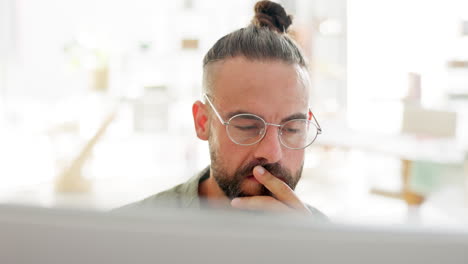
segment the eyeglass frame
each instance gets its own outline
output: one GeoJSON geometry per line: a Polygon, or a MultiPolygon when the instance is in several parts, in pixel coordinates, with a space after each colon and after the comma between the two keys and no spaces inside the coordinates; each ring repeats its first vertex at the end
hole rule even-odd
{"type": "MultiPolygon", "coordinates": [[[[295,120],[305,120],[309,122],[312,120],[306,119],[295,119],[286,121],[284,124],[276,124],[267,122],[261,117],[254,114],[248,113],[237,114],[229,118],[227,122],[223,119],[210,99],[207,93],[202,94],[213,110],[215,114],[221,123],[226,127],[226,131],[231,141],[237,145],[248,146],[254,145],[260,142],[265,136],[267,132],[267,126],[273,126],[278,128],[281,130],[285,123],[295,120]],[[253,143],[247,144],[242,144],[235,141],[231,136],[228,130],[227,130],[231,120],[242,115],[248,115],[253,116],[261,120],[265,125],[265,131],[259,139],[253,143]]],[[[278,134],[278,139],[281,145],[289,149],[297,150],[304,149],[308,147],[315,142],[316,139],[319,134],[322,134],[322,129],[319,123],[310,108],[308,109],[311,116],[312,116],[316,124],[312,123],[317,128],[317,132],[314,138],[310,143],[303,147],[299,148],[292,148],[288,146],[282,141],[280,132],[278,134]]]]}

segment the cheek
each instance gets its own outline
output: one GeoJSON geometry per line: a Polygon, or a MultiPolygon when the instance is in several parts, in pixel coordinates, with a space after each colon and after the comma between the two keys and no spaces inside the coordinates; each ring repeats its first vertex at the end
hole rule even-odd
{"type": "Polygon", "coordinates": [[[224,126],[219,127],[213,127],[211,131],[210,138],[210,144],[215,148],[218,160],[221,162],[223,167],[230,173],[232,173],[242,166],[247,162],[251,162],[248,160],[249,154],[249,148],[247,147],[238,145],[231,141],[227,134],[224,126]]]}
{"type": "Polygon", "coordinates": [[[291,170],[293,173],[299,169],[302,165],[304,161],[304,156],[305,154],[303,150],[287,150],[283,155],[283,160],[282,162],[284,166],[291,170]]]}
{"type": "Polygon", "coordinates": [[[209,139],[208,139],[211,145],[215,147],[218,151],[219,153],[220,148],[225,145],[226,137],[225,127],[223,125],[217,124],[220,122],[213,122],[213,120],[210,124],[209,139]]]}
{"type": "Polygon", "coordinates": [[[230,173],[234,173],[236,170],[250,162],[251,162],[249,152],[249,148],[244,146],[239,146],[228,139],[219,146],[220,155],[222,155],[223,164],[230,173]]]}
{"type": "Polygon", "coordinates": [[[219,153],[219,154],[223,153],[224,154],[225,153],[225,149],[229,147],[230,140],[227,135],[225,128],[223,125],[214,125],[216,126],[211,126],[210,131],[210,139],[209,137],[210,143],[214,146],[215,146],[219,153]]]}

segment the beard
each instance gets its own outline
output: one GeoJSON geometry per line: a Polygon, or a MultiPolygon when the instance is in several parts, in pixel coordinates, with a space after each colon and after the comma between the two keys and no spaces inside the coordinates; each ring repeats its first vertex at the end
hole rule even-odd
{"type": "Polygon", "coordinates": [[[253,175],[253,169],[259,165],[263,167],[274,176],[279,178],[285,182],[293,191],[301,177],[303,168],[303,164],[293,177],[292,173],[288,169],[284,167],[279,163],[268,163],[263,159],[256,159],[237,169],[233,174],[229,174],[219,158],[216,151],[213,146],[210,145],[211,170],[214,178],[220,188],[229,199],[233,199],[237,197],[260,196],[274,196],[262,183],[255,191],[249,190],[251,191],[245,190],[243,184],[248,176],[253,175]]]}

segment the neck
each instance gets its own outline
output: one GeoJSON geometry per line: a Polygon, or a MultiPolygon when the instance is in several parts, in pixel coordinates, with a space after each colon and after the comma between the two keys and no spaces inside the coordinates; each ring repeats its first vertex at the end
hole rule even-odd
{"type": "Polygon", "coordinates": [[[200,198],[205,200],[210,207],[215,208],[222,208],[231,207],[230,200],[224,193],[220,188],[213,176],[211,170],[210,177],[204,181],[200,183],[198,189],[198,193],[200,198]]]}

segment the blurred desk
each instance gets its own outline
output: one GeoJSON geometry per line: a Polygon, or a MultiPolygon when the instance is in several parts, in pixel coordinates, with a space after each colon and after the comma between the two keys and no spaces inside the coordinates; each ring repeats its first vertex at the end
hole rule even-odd
{"type": "MultiPolygon", "coordinates": [[[[322,126],[324,133],[317,139],[316,144],[325,148],[333,148],[354,149],[382,154],[399,158],[401,162],[402,188],[400,192],[392,192],[376,189],[371,190],[372,193],[405,200],[408,205],[419,205],[423,202],[425,197],[411,189],[411,174],[413,165],[417,162],[430,162],[452,166],[454,165],[459,166],[463,163],[464,157],[464,151],[459,142],[455,139],[420,138],[406,135],[386,135],[358,132],[346,127],[343,123],[335,122],[323,122],[322,126]]],[[[464,208],[468,208],[465,203],[464,208]]]]}
{"type": "Polygon", "coordinates": [[[325,123],[322,126],[324,131],[314,144],[326,147],[334,147],[359,149],[364,151],[375,152],[388,155],[396,156],[403,160],[423,160],[441,163],[454,164],[462,163],[464,158],[464,153],[459,143],[456,139],[445,139],[427,138],[404,135],[387,135],[372,133],[359,132],[351,129],[343,124],[335,122],[325,123]]]}

